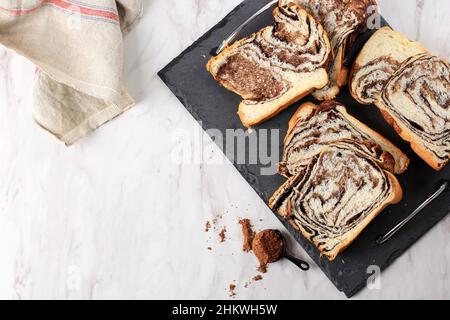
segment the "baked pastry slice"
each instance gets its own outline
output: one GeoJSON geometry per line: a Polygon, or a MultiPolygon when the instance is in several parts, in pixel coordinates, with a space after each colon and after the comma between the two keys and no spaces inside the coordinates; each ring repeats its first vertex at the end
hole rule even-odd
{"type": "Polygon", "coordinates": [[[347,84],[348,80],[349,70],[345,65],[348,51],[353,45],[358,36],[363,32],[367,30],[369,16],[377,11],[371,9],[372,5],[374,8],[377,4],[375,0],[280,0],[278,5],[282,6],[293,2],[302,6],[320,20],[329,36],[333,50],[333,58],[328,66],[329,84],[324,88],[313,93],[314,97],[319,100],[330,100],[335,98],[339,92],[341,87],[347,84]]]}
{"type": "Polygon", "coordinates": [[[365,45],[355,61],[351,72],[349,85],[352,96],[358,101],[363,104],[372,104],[376,102],[384,86],[389,79],[405,60],[415,55],[428,52],[420,43],[411,41],[406,36],[387,27],[383,27],[374,34],[365,45]]]}
{"type": "Polygon", "coordinates": [[[311,159],[309,165],[288,180],[272,197],[269,204],[272,209],[288,221],[319,249],[322,254],[332,261],[353,242],[374,218],[388,205],[400,202],[403,194],[401,186],[395,176],[389,172],[384,170],[374,161],[363,154],[338,144],[327,148],[311,159]]]}
{"type": "Polygon", "coordinates": [[[331,49],[328,37],[319,22],[298,5],[290,4],[274,10],[275,27],[267,27],[252,35],[233,44],[216,57],[212,58],[207,65],[208,71],[226,88],[242,96],[244,100],[239,107],[239,115],[244,126],[249,127],[260,123],[274,116],[315,89],[324,87],[329,81],[325,67],[330,56],[331,49]]]}
{"type": "Polygon", "coordinates": [[[402,138],[410,143],[413,150],[435,170],[441,170],[448,162],[450,158],[450,66],[448,62],[438,57],[427,54],[420,54],[406,60],[386,84],[376,104],[380,109],[384,117],[394,128],[402,138]]]}
{"type": "Polygon", "coordinates": [[[403,173],[408,167],[410,161],[406,155],[388,140],[347,113],[346,108],[341,104],[335,101],[327,101],[318,106],[309,102],[301,105],[290,121],[284,147],[283,158],[279,166],[279,173],[286,177],[292,176],[303,170],[308,165],[312,158],[316,156],[329,146],[344,141],[350,149],[364,154],[374,160],[384,169],[396,174],[403,173]]]}

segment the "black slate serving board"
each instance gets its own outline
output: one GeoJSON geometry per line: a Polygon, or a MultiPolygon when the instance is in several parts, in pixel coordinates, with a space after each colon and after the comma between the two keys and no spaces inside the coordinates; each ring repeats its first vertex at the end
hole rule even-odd
{"type": "MultiPolygon", "coordinates": [[[[347,89],[343,88],[337,100],[345,104],[350,113],[389,139],[410,156],[412,161],[408,172],[398,177],[404,189],[404,200],[398,205],[389,207],[377,217],[353,244],[333,262],[321,257],[316,249],[296,231],[282,219],[284,225],[339,290],[345,293],[350,298],[367,285],[367,279],[371,276],[369,267],[378,266],[381,270],[385,269],[438,222],[445,217],[450,210],[450,193],[446,193],[433,203],[419,216],[409,223],[401,233],[384,245],[376,245],[375,240],[405,218],[421,203],[436,190],[437,183],[444,178],[450,178],[450,166],[438,173],[433,170],[414,154],[408,144],[401,140],[389,125],[384,121],[376,108],[372,106],[362,106],[351,97],[347,89]]],[[[239,25],[265,4],[269,0],[245,0],[226,17],[185,51],[158,73],[160,77],[205,130],[217,129],[224,133],[228,129],[243,129],[236,112],[241,98],[219,86],[205,69],[205,65],[210,58],[212,50],[216,47],[239,25]]],[[[261,165],[247,164],[235,164],[236,167],[256,192],[266,203],[273,193],[285,180],[277,175],[261,175],[261,165]]],[[[280,140],[280,154],[289,119],[296,110],[297,103],[273,119],[255,128],[254,134],[258,134],[263,129],[281,129],[280,140]]],[[[255,20],[241,35],[246,35],[272,23],[271,13],[269,9],[267,13],[255,20]]]]}

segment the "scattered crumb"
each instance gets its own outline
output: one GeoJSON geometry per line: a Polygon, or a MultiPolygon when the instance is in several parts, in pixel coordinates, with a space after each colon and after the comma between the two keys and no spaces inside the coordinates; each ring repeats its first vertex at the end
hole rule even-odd
{"type": "Polygon", "coordinates": [[[253,276],[253,281],[257,282],[263,280],[263,276],[262,275],[258,275],[254,277],[253,276]]]}
{"type": "Polygon", "coordinates": [[[211,224],[210,221],[207,221],[205,225],[205,232],[209,232],[211,228],[211,224]]]}
{"type": "Polygon", "coordinates": [[[267,273],[268,271],[268,266],[267,264],[265,265],[260,265],[257,270],[262,273],[267,273]]]}
{"type": "Polygon", "coordinates": [[[242,231],[244,239],[243,242],[243,251],[245,252],[249,252],[252,250],[252,246],[253,240],[255,236],[255,232],[252,229],[252,227],[249,219],[242,219],[238,222],[242,227],[242,231]]]}
{"type": "Polygon", "coordinates": [[[229,287],[229,297],[233,298],[236,297],[236,291],[235,293],[236,285],[234,284],[230,284],[229,287]]]}
{"type": "Polygon", "coordinates": [[[222,229],[219,234],[221,244],[222,242],[223,244],[226,240],[226,233],[227,231],[225,227],[223,228],[222,229]]]}
{"type": "Polygon", "coordinates": [[[207,250],[212,251],[212,247],[208,247],[207,250]]]}

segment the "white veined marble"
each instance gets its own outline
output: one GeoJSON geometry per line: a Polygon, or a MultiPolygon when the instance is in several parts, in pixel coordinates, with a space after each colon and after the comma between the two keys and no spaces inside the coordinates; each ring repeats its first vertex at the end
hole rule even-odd
{"type": "MultiPolygon", "coordinates": [[[[71,148],[67,148],[36,126],[31,119],[31,82],[34,72],[33,65],[6,49],[0,49],[0,298],[13,299],[59,298],[80,299],[132,298],[215,299],[228,298],[227,287],[236,279],[237,298],[266,299],[283,299],[344,298],[316,267],[306,274],[287,262],[272,265],[264,280],[244,289],[243,284],[255,275],[257,263],[252,256],[241,252],[240,229],[236,222],[240,216],[252,218],[258,228],[278,228],[282,226],[231,165],[198,165],[178,166],[171,161],[171,151],[178,145],[173,133],[179,129],[192,130],[198,128],[189,114],[156,76],[156,72],[211,27],[237,4],[240,0],[146,0],[146,13],[140,24],[127,38],[125,78],[130,91],[140,102],[138,106],[71,148]],[[223,213],[222,224],[227,227],[230,240],[219,245],[217,233],[204,233],[204,222],[223,213]]],[[[450,216],[430,232],[382,275],[380,290],[365,290],[356,298],[450,298],[450,216]]],[[[450,59],[449,24],[450,4],[449,0],[380,0],[382,12],[394,27],[421,41],[435,53],[450,59]]],[[[220,152],[207,140],[205,148],[212,156],[221,157],[220,152]]],[[[306,256],[301,248],[293,243],[299,256],[306,256]]],[[[198,150],[200,137],[191,142],[198,150]]]]}

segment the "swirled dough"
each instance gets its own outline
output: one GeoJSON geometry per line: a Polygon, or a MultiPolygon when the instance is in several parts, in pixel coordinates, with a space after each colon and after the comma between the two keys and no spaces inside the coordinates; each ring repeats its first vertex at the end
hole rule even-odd
{"type": "Polygon", "coordinates": [[[411,143],[414,150],[427,162],[436,169],[440,169],[450,160],[450,67],[448,62],[438,57],[427,54],[420,54],[407,60],[390,79],[384,89],[377,104],[381,109],[388,120],[405,140],[411,143]]]}
{"type": "Polygon", "coordinates": [[[270,207],[284,217],[310,241],[315,244],[321,253],[332,260],[350,244],[354,241],[366,226],[389,204],[399,202],[402,196],[401,189],[397,180],[392,174],[380,168],[376,162],[368,158],[363,154],[356,152],[345,145],[338,144],[329,147],[313,158],[307,167],[291,178],[275,194],[271,200],[270,207]]]}

